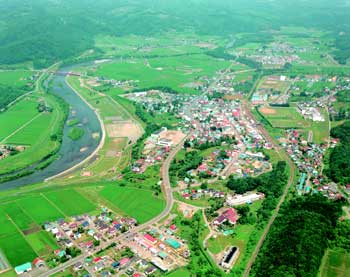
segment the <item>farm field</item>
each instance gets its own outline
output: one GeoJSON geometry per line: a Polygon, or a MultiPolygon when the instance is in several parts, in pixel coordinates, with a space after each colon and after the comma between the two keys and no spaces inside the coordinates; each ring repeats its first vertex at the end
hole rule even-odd
{"type": "Polygon", "coordinates": [[[132,80],[137,81],[137,88],[164,87],[169,87],[177,91],[189,93],[194,93],[197,91],[192,87],[200,83],[202,83],[197,78],[215,74],[214,73],[219,70],[226,68],[230,65],[230,62],[217,60],[208,56],[199,54],[201,55],[194,55],[174,57],[169,57],[148,59],[146,63],[144,60],[131,60],[114,62],[101,65],[96,71],[91,73],[95,76],[104,77],[108,79],[123,80],[132,80]]]}
{"type": "Polygon", "coordinates": [[[319,275],[321,277],[345,277],[350,275],[350,254],[331,250],[327,250],[327,251],[323,259],[319,275]]]}
{"type": "Polygon", "coordinates": [[[59,189],[61,190],[48,191],[26,196],[12,197],[10,202],[0,203],[0,246],[12,266],[15,266],[30,261],[39,256],[45,256],[49,254],[58,247],[54,238],[48,232],[41,230],[41,225],[46,222],[52,221],[69,216],[93,212],[97,207],[74,189],[59,189]]]}
{"type": "Polygon", "coordinates": [[[0,84],[5,85],[13,86],[17,87],[21,87],[27,84],[29,82],[25,79],[34,75],[35,74],[33,71],[21,70],[13,70],[9,71],[0,71],[0,84]]]}
{"type": "Polygon", "coordinates": [[[163,199],[153,196],[153,192],[149,190],[137,189],[138,188],[121,187],[114,185],[109,185],[104,188],[99,192],[100,196],[106,199],[113,204],[123,212],[136,219],[140,223],[146,222],[160,213],[165,207],[165,203],[163,199]]]}
{"type": "Polygon", "coordinates": [[[4,212],[0,211],[0,242],[1,248],[10,264],[13,266],[26,262],[28,259],[33,260],[36,256],[36,254],[29,245],[22,234],[17,228],[16,226],[11,220],[4,212]]]}
{"type": "Polygon", "coordinates": [[[95,41],[95,46],[103,51],[107,57],[114,55],[132,56],[135,57],[164,56],[191,54],[201,53],[208,50],[216,47],[219,42],[213,37],[200,36],[201,40],[202,41],[184,45],[180,41],[182,40],[198,38],[198,34],[189,33],[167,32],[159,36],[149,37],[145,37],[138,35],[129,35],[120,37],[101,35],[96,36],[95,41]]]}
{"type": "Polygon", "coordinates": [[[35,98],[30,98],[30,100],[22,101],[15,105],[5,112],[0,113],[0,125],[2,126],[0,129],[0,141],[2,141],[22,126],[39,114],[36,108],[38,103],[35,98]]]}
{"type": "Polygon", "coordinates": [[[0,125],[5,127],[0,129],[0,142],[5,143],[28,146],[23,152],[9,157],[0,161],[0,174],[24,168],[29,165],[42,160],[46,156],[50,153],[54,152],[60,145],[58,141],[51,140],[51,135],[56,134],[65,116],[62,106],[57,101],[55,97],[47,94],[45,97],[46,103],[54,110],[50,113],[40,113],[36,110],[38,105],[36,96],[31,96],[29,102],[26,98],[17,103],[8,110],[0,114],[0,125]]]}
{"type": "Polygon", "coordinates": [[[20,232],[14,232],[8,234],[4,236],[0,236],[0,242],[1,248],[5,254],[7,259],[12,266],[16,266],[25,263],[29,261],[33,261],[38,255],[31,247],[20,232]]]}
{"type": "Polygon", "coordinates": [[[55,206],[59,207],[59,209],[63,211],[65,215],[70,216],[77,215],[92,211],[96,209],[96,206],[84,197],[79,193],[73,189],[65,189],[67,190],[62,190],[45,193],[45,195],[55,206]]]}
{"type": "Polygon", "coordinates": [[[10,217],[20,230],[24,231],[34,227],[35,227],[39,226],[32,220],[32,218],[28,216],[16,202],[9,202],[11,203],[4,204],[0,206],[1,209],[10,217]]]}
{"type": "Polygon", "coordinates": [[[35,196],[31,196],[20,199],[16,201],[21,208],[38,224],[42,224],[46,222],[47,221],[52,221],[56,220],[60,218],[64,218],[64,214],[55,207],[46,199],[41,195],[33,195],[35,196]]]}
{"type": "Polygon", "coordinates": [[[53,251],[59,249],[59,248],[55,240],[50,233],[49,233],[45,231],[41,231],[39,232],[33,233],[26,236],[26,239],[36,253],[38,253],[40,257],[41,256],[49,255],[53,251]]]}

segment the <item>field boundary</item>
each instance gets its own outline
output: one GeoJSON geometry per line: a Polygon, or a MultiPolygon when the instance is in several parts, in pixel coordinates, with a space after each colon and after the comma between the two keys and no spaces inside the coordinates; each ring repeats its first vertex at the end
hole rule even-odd
{"type": "Polygon", "coordinates": [[[42,115],[42,113],[39,113],[28,121],[18,128],[16,130],[6,137],[1,141],[0,140],[0,144],[2,144],[6,142],[6,140],[7,140],[23,129],[29,125],[36,119],[42,115]]]}

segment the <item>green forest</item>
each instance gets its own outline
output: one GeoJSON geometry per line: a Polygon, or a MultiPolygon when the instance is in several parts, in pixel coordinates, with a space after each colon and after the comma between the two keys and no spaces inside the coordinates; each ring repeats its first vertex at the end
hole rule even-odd
{"type": "Polygon", "coordinates": [[[340,141],[336,147],[332,149],[330,154],[329,161],[329,168],[325,172],[332,180],[341,184],[345,185],[350,183],[350,158],[349,160],[350,152],[350,121],[348,121],[343,124],[332,129],[331,132],[331,136],[340,140],[340,141]]]}
{"type": "Polygon", "coordinates": [[[253,266],[252,270],[253,276],[316,276],[321,263],[322,258],[330,240],[334,239],[336,223],[341,213],[342,202],[337,202],[331,201],[324,197],[319,195],[314,195],[292,200],[284,206],[274,223],[253,266]]]}

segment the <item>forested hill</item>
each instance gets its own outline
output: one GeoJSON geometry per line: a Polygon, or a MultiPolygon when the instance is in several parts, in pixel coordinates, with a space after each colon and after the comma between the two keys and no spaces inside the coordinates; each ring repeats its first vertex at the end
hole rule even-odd
{"type": "Polygon", "coordinates": [[[350,153],[350,121],[346,121],[345,123],[336,127],[331,129],[331,136],[340,140],[340,142],[335,148],[331,149],[329,160],[329,168],[324,173],[329,176],[332,180],[343,185],[346,185],[350,183],[350,161],[349,157],[350,153]]]}
{"type": "MultiPolygon", "coordinates": [[[[44,67],[56,61],[78,55],[85,50],[93,48],[94,44],[94,37],[98,34],[123,35],[129,34],[150,35],[164,31],[173,30],[181,31],[190,29],[201,34],[222,35],[232,35],[242,32],[249,32],[254,33],[279,27],[287,24],[308,27],[316,27],[332,30],[336,33],[349,30],[349,21],[350,7],[346,1],[302,0],[290,1],[282,0],[278,1],[244,0],[229,1],[221,0],[98,0],[0,0],[0,64],[8,64],[33,61],[36,67],[44,67]]],[[[346,58],[348,51],[340,39],[338,55],[346,58]]]]}

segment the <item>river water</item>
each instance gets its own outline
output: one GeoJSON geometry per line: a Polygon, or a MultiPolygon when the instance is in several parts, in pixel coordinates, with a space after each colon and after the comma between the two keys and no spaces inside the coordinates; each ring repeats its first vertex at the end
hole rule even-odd
{"type": "MultiPolygon", "coordinates": [[[[70,110],[68,120],[75,118],[79,120],[79,125],[76,125],[84,130],[84,135],[79,140],[75,141],[71,140],[68,136],[70,127],[65,124],[63,132],[63,140],[58,154],[59,158],[54,161],[48,166],[42,170],[39,170],[32,174],[21,178],[0,184],[0,190],[7,190],[41,182],[48,178],[66,170],[77,164],[89,156],[97,147],[100,141],[102,135],[102,131],[98,119],[96,115],[82,99],[66,84],[64,76],[53,75],[52,80],[52,86],[54,93],[64,99],[70,105],[70,110]],[[93,138],[93,134],[98,134],[98,137],[93,138]]],[[[68,71],[72,68],[61,68],[60,71],[68,71]]]]}

